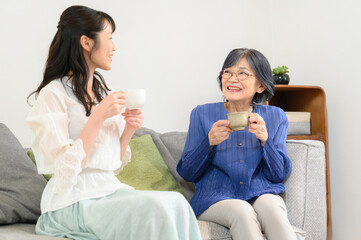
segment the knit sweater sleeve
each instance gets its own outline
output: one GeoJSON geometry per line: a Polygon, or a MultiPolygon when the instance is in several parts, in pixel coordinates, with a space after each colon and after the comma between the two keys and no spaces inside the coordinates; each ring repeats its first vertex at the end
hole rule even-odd
{"type": "Polygon", "coordinates": [[[266,178],[273,182],[280,182],[284,180],[289,174],[291,170],[291,162],[286,153],[286,142],[288,127],[288,122],[287,117],[283,110],[279,109],[278,113],[273,113],[274,115],[270,119],[271,123],[276,130],[274,132],[267,140],[264,146],[263,153],[264,167],[263,171],[266,178]]]}
{"type": "Polygon", "coordinates": [[[208,137],[208,134],[202,125],[202,121],[207,120],[207,114],[201,113],[201,109],[197,107],[191,112],[190,123],[188,133],[184,150],[180,160],[178,163],[177,168],[178,173],[187,181],[193,182],[197,182],[199,180],[209,167],[215,154],[215,150],[211,150],[208,137]]]}

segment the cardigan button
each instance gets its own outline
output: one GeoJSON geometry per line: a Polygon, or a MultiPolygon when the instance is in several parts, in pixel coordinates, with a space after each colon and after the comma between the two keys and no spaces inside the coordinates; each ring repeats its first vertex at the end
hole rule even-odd
{"type": "Polygon", "coordinates": [[[244,184],[242,183],[244,182],[240,181],[240,185],[244,184]]]}
{"type": "Polygon", "coordinates": [[[239,141],[238,146],[242,146],[242,142],[240,142],[239,141]]]}
{"type": "Polygon", "coordinates": [[[239,163],[243,163],[243,160],[239,160],[239,163]]]}

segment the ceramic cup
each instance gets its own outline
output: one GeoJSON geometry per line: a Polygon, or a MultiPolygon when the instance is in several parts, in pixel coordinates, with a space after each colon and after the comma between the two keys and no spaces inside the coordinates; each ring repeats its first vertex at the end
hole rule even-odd
{"type": "Polygon", "coordinates": [[[248,125],[249,123],[248,118],[249,120],[249,113],[247,112],[232,112],[234,113],[229,113],[228,112],[227,117],[230,122],[229,127],[234,131],[244,130],[248,125]]]}
{"type": "Polygon", "coordinates": [[[138,109],[142,108],[145,104],[146,100],[146,93],[145,89],[130,89],[132,90],[128,90],[124,91],[124,95],[126,103],[125,105],[127,109],[138,109]]]}

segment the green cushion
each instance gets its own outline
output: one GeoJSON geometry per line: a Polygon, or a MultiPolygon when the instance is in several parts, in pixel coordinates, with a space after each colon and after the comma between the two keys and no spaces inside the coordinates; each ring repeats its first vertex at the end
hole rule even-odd
{"type": "Polygon", "coordinates": [[[169,191],[176,191],[183,194],[178,184],[173,176],[164,162],[162,157],[153,141],[151,135],[147,134],[131,140],[129,145],[131,149],[131,160],[117,176],[120,181],[133,187],[137,190],[146,190],[169,191]]]}
{"type": "MultiPolygon", "coordinates": [[[[35,165],[36,165],[35,157],[32,151],[30,150],[31,151],[27,151],[27,154],[31,160],[32,160],[35,165]]],[[[48,181],[52,176],[51,174],[44,174],[43,177],[48,181]]]]}

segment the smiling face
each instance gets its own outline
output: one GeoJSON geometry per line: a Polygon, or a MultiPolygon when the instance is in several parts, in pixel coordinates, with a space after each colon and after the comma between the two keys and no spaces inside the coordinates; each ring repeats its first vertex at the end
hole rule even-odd
{"type": "Polygon", "coordinates": [[[249,76],[243,80],[238,79],[237,76],[241,76],[242,74],[255,75],[255,73],[249,64],[246,58],[242,57],[236,64],[231,67],[224,69],[224,71],[232,72],[233,74],[230,78],[226,79],[222,76],[222,89],[223,95],[230,103],[239,104],[250,106],[253,98],[255,94],[263,92],[265,88],[257,78],[256,76],[249,76]]]}
{"type": "Polygon", "coordinates": [[[112,68],[111,64],[113,55],[115,50],[116,52],[116,47],[112,39],[112,33],[113,33],[111,25],[106,20],[105,25],[105,27],[102,31],[98,33],[98,36],[97,43],[93,48],[90,55],[90,60],[88,64],[90,68],[94,68],[92,69],[99,68],[105,70],[109,70],[112,68]]]}

